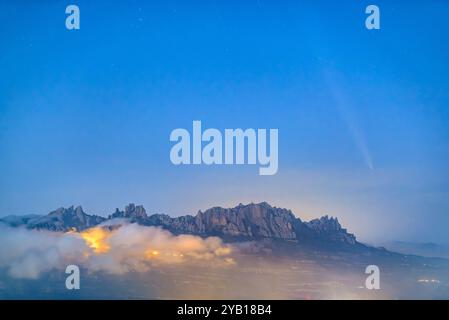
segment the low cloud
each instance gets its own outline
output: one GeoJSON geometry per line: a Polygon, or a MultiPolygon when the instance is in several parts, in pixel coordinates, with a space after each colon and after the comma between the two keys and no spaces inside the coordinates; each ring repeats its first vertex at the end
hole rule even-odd
{"type": "Polygon", "coordinates": [[[81,232],[70,232],[64,233],[13,228],[0,225],[0,268],[5,268],[10,277],[36,279],[43,273],[56,269],[64,270],[67,265],[74,264],[85,268],[90,272],[97,271],[118,274],[135,271],[142,272],[170,265],[196,264],[220,266],[228,266],[234,264],[232,254],[235,248],[229,245],[224,244],[220,238],[214,237],[205,238],[189,235],[175,235],[165,230],[155,227],[148,227],[135,224],[126,224],[119,226],[104,226],[92,228],[81,232]]]}

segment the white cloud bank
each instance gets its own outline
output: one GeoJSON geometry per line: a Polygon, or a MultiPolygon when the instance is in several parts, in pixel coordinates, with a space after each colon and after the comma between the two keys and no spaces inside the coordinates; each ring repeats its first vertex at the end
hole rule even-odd
{"type": "Polygon", "coordinates": [[[65,233],[46,231],[29,230],[22,228],[12,228],[0,224],[0,268],[4,268],[11,277],[20,278],[36,279],[43,273],[56,269],[65,270],[67,265],[72,264],[87,268],[90,272],[100,271],[117,274],[135,271],[146,271],[150,269],[176,264],[191,264],[198,263],[224,266],[235,264],[231,256],[234,248],[224,244],[220,238],[214,237],[205,238],[189,235],[174,235],[167,231],[159,228],[142,226],[134,224],[126,224],[113,229],[100,227],[89,229],[80,233],[76,232],[69,232],[65,233]]]}

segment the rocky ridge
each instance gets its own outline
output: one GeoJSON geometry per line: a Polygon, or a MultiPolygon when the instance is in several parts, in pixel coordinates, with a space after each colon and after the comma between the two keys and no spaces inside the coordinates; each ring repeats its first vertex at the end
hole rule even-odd
{"type": "Polygon", "coordinates": [[[21,226],[31,229],[39,229],[64,232],[75,229],[79,231],[87,229],[113,219],[126,219],[130,222],[148,226],[158,226],[177,234],[191,234],[203,236],[218,236],[229,239],[247,239],[251,240],[272,239],[299,242],[321,241],[350,244],[357,244],[355,236],[342,227],[336,218],[326,216],[306,222],[295,216],[290,210],[271,206],[265,202],[256,204],[252,203],[247,205],[240,204],[233,208],[213,207],[203,212],[199,211],[195,216],[189,215],[177,217],[173,217],[163,214],[157,214],[147,215],[145,208],[131,203],[122,211],[118,209],[106,218],[96,215],[86,214],[81,207],[60,208],[44,216],[31,216],[29,219],[11,216],[0,219],[0,222],[16,227],[21,226]]]}

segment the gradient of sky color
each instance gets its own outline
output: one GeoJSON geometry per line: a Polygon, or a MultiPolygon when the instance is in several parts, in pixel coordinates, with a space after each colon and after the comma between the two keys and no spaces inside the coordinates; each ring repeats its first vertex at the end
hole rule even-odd
{"type": "Polygon", "coordinates": [[[260,1],[165,1],[161,3],[142,1],[48,1],[44,2],[14,1],[0,5],[0,215],[36,213],[43,214],[58,207],[81,204],[87,212],[105,215],[129,202],[144,204],[149,213],[162,212],[172,215],[189,214],[215,205],[232,206],[242,203],[266,201],[274,205],[289,208],[305,220],[326,214],[337,216],[348,229],[367,241],[399,240],[449,242],[449,3],[445,1],[375,1],[381,10],[381,31],[369,31],[364,26],[368,1],[260,1]],[[169,159],[169,134],[175,127],[191,128],[192,120],[201,120],[204,127],[225,128],[279,128],[279,170],[276,176],[259,176],[257,166],[173,166],[169,159]],[[65,6],[72,3],[79,5],[81,12],[81,31],[68,31],[65,27],[65,6]]]}

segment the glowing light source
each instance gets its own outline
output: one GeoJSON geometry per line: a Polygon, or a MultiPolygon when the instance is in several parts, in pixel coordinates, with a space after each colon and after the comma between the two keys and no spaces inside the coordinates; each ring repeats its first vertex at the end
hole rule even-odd
{"type": "Polygon", "coordinates": [[[147,258],[151,259],[152,258],[156,257],[160,255],[160,251],[151,249],[148,249],[145,254],[147,258]]]}
{"type": "Polygon", "coordinates": [[[89,247],[93,249],[95,253],[105,253],[109,251],[110,247],[107,242],[107,240],[110,236],[110,232],[103,228],[97,227],[83,231],[80,234],[84,240],[85,240],[89,247]]]}

